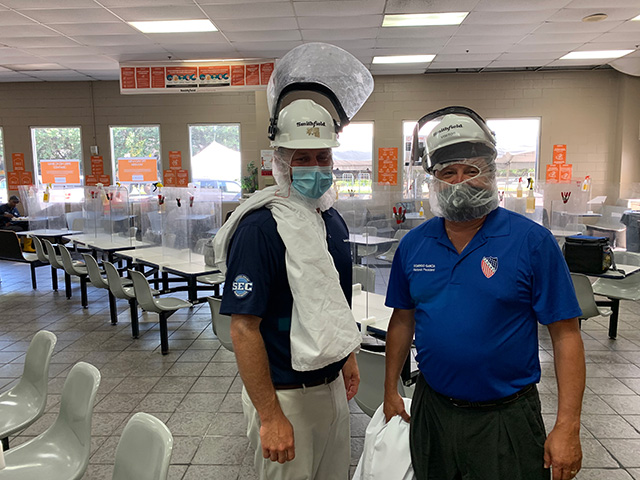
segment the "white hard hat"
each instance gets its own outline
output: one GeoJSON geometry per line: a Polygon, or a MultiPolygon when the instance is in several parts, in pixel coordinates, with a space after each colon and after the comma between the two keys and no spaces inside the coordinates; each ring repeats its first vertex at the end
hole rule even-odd
{"type": "Polygon", "coordinates": [[[310,148],[308,149],[330,148],[340,146],[337,137],[335,124],[331,115],[326,109],[309,99],[299,99],[284,107],[279,114],[277,124],[277,131],[274,139],[271,143],[271,147],[282,147],[292,149],[310,148]]]}
{"type": "Polygon", "coordinates": [[[428,171],[438,164],[449,163],[459,159],[478,157],[488,157],[493,161],[497,154],[495,137],[486,125],[480,125],[477,120],[468,115],[451,113],[443,116],[441,120],[428,135],[426,148],[427,158],[423,165],[428,171]]]}

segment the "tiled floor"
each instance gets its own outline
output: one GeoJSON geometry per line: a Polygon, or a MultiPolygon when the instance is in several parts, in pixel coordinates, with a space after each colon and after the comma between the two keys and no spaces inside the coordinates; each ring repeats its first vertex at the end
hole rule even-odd
{"type": "MultiPolygon", "coordinates": [[[[252,456],[245,437],[240,398],[241,384],[232,354],[221,347],[211,330],[208,304],[177,313],[169,319],[171,353],[165,357],[160,354],[158,325],[154,314],[144,315],[139,340],[131,339],[128,309],[124,301],[119,302],[119,325],[110,325],[106,291],[89,287],[89,309],[80,307],[79,284],[74,282],[73,299],[67,300],[62,292],[52,293],[48,268],[38,269],[39,290],[32,291],[28,266],[0,261],[0,391],[8,389],[22,373],[25,352],[34,333],[42,328],[54,332],[58,339],[50,370],[49,403],[44,416],[10,443],[15,446],[47,428],[56,417],[63,382],[71,366],[80,359],[99,367],[102,377],[93,417],[93,442],[90,465],[83,479],[110,479],[115,449],[123,427],[134,412],[144,411],[155,415],[165,422],[173,433],[175,442],[169,477],[174,480],[217,479],[253,479],[252,456]]],[[[607,339],[607,319],[592,319],[583,323],[583,335],[587,352],[587,388],[583,410],[583,436],[584,468],[577,478],[584,480],[640,480],[640,303],[622,302],[619,336],[615,341],[607,339]]],[[[557,398],[549,338],[541,328],[541,356],[543,376],[540,386],[545,422],[551,427],[557,398]]],[[[368,418],[352,404],[352,465],[357,463],[368,418]]],[[[384,292],[384,269],[379,268],[377,288],[384,292]]]]}

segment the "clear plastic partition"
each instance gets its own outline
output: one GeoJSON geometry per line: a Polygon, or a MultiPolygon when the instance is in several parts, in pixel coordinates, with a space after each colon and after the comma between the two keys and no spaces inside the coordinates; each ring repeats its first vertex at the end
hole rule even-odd
{"type": "Polygon", "coordinates": [[[66,229],[65,210],[65,199],[62,189],[58,189],[55,195],[52,189],[43,189],[29,184],[29,186],[19,186],[20,197],[25,207],[25,212],[29,219],[29,230],[40,230],[44,229],[55,230],[66,229]]]}
{"type": "Polygon", "coordinates": [[[589,203],[589,192],[582,190],[581,182],[574,182],[569,184],[549,183],[544,186],[544,206],[549,215],[550,225],[551,230],[581,230],[584,224],[586,219],[593,218],[596,214],[589,203]]]}
{"type": "Polygon", "coordinates": [[[162,247],[162,255],[176,261],[204,263],[203,252],[206,241],[216,234],[222,223],[222,192],[218,189],[178,188],[170,188],[166,187],[162,189],[163,200],[162,227],[161,243],[162,247]]]}
{"type": "Polygon", "coordinates": [[[163,188],[156,188],[151,194],[139,195],[130,197],[130,203],[134,226],[136,229],[136,238],[141,241],[151,246],[161,246],[162,240],[164,201],[164,197],[163,188]]]}
{"type": "Polygon", "coordinates": [[[107,201],[105,205],[103,223],[103,227],[106,233],[112,237],[112,241],[116,236],[118,241],[124,241],[131,242],[136,239],[137,228],[135,227],[134,216],[131,212],[131,207],[129,199],[129,192],[127,188],[123,186],[111,186],[104,188],[105,194],[107,201]]]}
{"type": "Polygon", "coordinates": [[[104,228],[104,224],[105,214],[108,215],[109,203],[104,187],[94,186],[86,186],[85,193],[82,209],[82,217],[81,222],[76,218],[71,219],[74,227],[80,226],[84,234],[95,238],[106,237],[107,233],[104,228]]]}

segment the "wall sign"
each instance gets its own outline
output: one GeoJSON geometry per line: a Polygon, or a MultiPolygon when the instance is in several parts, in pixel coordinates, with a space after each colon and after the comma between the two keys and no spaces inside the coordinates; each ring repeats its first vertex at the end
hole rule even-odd
{"type": "Polygon", "coordinates": [[[265,89],[275,66],[275,61],[270,59],[256,61],[209,62],[200,64],[186,63],[171,64],[134,62],[120,65],[120,94],[177,93],[186,93],[209,92],[231,90],[250,90],[265,89]]]}
{"type": "Polygon", "coordinates": [[[80,160],[41,160],[40,165],[43,184],[72,185],[80,185],[80,160]]]}
{"type": "Polygon", "coordinates": [[[378,183],[380,184],[397,185],[398,161],[398,147],[392,147],[390,148],[379,148],[378,157],[378,183]]]}
{"type": "Polygon", "coordinates": [[[157,175],[157,160],[153,157],[145,157],[137,158],[118,158],[118,180],[123,183],[144,183],[155,182],[158,180],[157,175]]]}

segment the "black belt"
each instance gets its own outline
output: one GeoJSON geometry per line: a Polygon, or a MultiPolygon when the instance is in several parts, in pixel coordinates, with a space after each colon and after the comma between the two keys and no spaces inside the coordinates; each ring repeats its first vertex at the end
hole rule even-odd
{"type": "Polygon", "coordinates": [[[275,390],[286,390],[304,388],[312,387],[329,384],[338,378],[340,372],[339,371],[331,375],[310,382],[299,384],[274,385],[275,390]]]}
{"type": "Polygon", "coordinates": [[[462,408],[480,408],[501,406],[515,401],[519,398],[527,394],[535,388],[535,384],[530,384],[519,391],[509,396],[494,400],[475,402],[448,397],[438,394],[450,402],[454,406],[462,408]]]}

